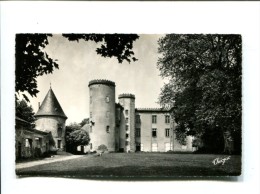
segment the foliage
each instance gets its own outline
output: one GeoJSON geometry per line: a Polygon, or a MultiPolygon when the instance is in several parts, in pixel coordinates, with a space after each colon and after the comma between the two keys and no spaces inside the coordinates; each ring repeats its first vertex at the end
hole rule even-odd
{"type": "Polygon", "coordinates": [[[32,124],[32,128],[34,125],[34,121],[35,121],[33,109],[31,105],[27,104],[27,102],[23,99],[21,100],[16,100],[15,106],[16,110],[15,112],[16,116],[32,124]]]}
{"type": "MultiPolygon", "coordinates": [[[[36,97],[37,93],[39,92],[37,89],[37,82],[36,78],[44,74],[48,74],[53,72],[55,68],[58,69],[59,67],[57,60],[50,58],[44,49],[49,43],[47,38],[52,36],[52,34],[16,34],[16,46],[15,50],[16,54],[15,88],[17,95],[24,92],[28,92],[32,97],[36,97]]],[[[64,34],[62,35],[70,41],[77,41],[81,40],[98,42],[102,43],[100,47],[96,49],[97,54],[101,55],[103,57],[116,57],[119,63],[125,61],[129,62],[134,61],[138,60],[134,57],[133,58],[134,52],[132,51],[133,43],[139,36],[135,34],[64,34]]],[[[24,94],[22,94],[26,101],[29,101],[28,97],[24,94]]]]}
{"type": "Polygon", "coordinates": [[[106,145],[102,144],[98,146],[97,150],[98,150],[102,152],[108,151],[108,149],[106,145]]]}
{"type": "Polygon", "coordinates": [[[73,41],[78,41],[82,39],[86,41],[93,41],[97,43],[100,42],[102,43],[100,47],[96,49],[97,54],[101,55],[103,57],[116,57],[119,63],[121,63],[124,61],[126,61],[130,63],[132,59],[132,61],[136,61],[137,60],[134,56],[133,58],[134,52],[132,51],[133,47],[133,43],[137,38],[138,40],[139,36],[135,34],[63,34],[64,37],[68,38],[68,40],[73,41]]]}
{"type": "Polygon", "coordinates": [[[88,145],[90,140],[90,138],[88,132],[84,130],[82,130],[80,124],[74,123],[69,124],[71,125],[66,126],[66,150],[69,152],[76,152],[76,150],[77,146],[86,145],[88,145]]]}
{"type": "MultiPolygon", "coordinates": [[[[16,61],[15,68],[16,66],[15,74],[16,78],[15,79],[15,88],[17,95],[21,92],[28,92],[32,97],[36,95],[39,91],[37,89],[37,82],[36,78],[44,74],[48,74],[53,72],[54,68],[58,68],[58,65],[55,60],[51,59],[48,55],[44,50],[44,49],[48,43],[48,37],[53,36],[50,34],[16,34],[16,45],[15,49],[16,61]]],[[[28,102],[29,100],[28,98],[24,93],[23,96],[28,102]]]]}
{"type": "Polygon", "coordinates": [[[66,135],[68,135],[72,132],[80,129],[81,128],[80,124],[79,124],[75,122],[73,123],[71,123],[65,127],[66,131],[66,135]]]}
{"type": "Polygon", "coordinates": [[[88,144],[90,140],[88,133],[84,130],[83,130],[79,129],[81,130],[76,130],[70,133],[67,138],[67,142],[71,145],[79,146],[80,145],[88,145],[88,144]]]}
{"type": "MultiPolygon", "coordinates": [[[[176,128],[177,136],[182,137],[191,134],[198,137],[205,137],[209,139],[213,136],[220,139],[219,142],[224,142],[223,138],[226,131],[230,131],[233,139],[241,133],[241,112],[242,108],[241,101],[241,84],[242,70],[241,63],[242,57],[241,52],[242,50],[241,35],[204,35],[200,34],[186,35],[169,34],[159,40],[159,52],[161,56],[158,60],[158,66],[162,77],[170,79],[163,87],[159,99],[161,105],[173,107],[173,114],[178,127],[176,128]]],[[[203,141],[210,146],[217,141],[207,142],[203,141]]],[[[237,145],[236,150],[241,149],[241,145],[237,145]]]]}
{"type": "Polygon", "coordinates": [[[82,120],[79,124],[82,128],[85,124],[89,124],[89,118],[86,118],[82,120]]]}

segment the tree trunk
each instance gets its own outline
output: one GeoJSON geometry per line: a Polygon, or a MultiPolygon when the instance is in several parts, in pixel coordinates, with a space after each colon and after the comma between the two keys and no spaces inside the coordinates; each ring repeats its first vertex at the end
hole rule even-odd
{"type": "Polygon", "coordinates": [[[233,140],[234,142],[232,135],[230,131],[225,131],[223,132],[224,142],[224,153],[228,154],[232,154],[234,150],[234,145],[233,140]]]}

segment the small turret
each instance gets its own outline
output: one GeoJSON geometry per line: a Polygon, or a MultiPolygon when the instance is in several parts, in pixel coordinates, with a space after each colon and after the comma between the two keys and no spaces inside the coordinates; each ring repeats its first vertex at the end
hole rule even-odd
{"type": "Polygon", "coordinates": [[[55,95],[51,87],[50,88],[43,101],[39,108],[39,109],[35,115],[36,121],[35,120],[35,125],[36,129],[43,131],[50,131],[53,137],[55,144],[56,145],[52,145],[52,146],[61,150],[65,150],[65,124],[67,117],[64,112],[55,95]]]}

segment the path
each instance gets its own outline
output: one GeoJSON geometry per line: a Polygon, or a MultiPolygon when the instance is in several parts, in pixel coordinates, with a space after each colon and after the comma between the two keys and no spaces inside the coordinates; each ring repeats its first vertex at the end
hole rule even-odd
{"type": "Polygon", "coordinates": [[[63,161],[79,158],[85,156],[83,155],[79,155],[63,156],[56,155],[52,158],[46,158],[42,160],[29,162],[22,163],[16,164],[16,169],[28,168],[34,166],[45,164],[61,161],[63,161]]]}

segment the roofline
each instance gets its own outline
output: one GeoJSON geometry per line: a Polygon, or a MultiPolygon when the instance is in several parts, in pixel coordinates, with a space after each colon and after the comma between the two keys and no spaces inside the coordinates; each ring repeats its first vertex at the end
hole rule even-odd
{"type": "Polygon", "coordinates": [[[123,98],[130,98],[135,99],[135,95],[134,94],[126,93],[121,93],[123,94],[119,94],[118,99],[123,98]]]}
{"type": "Polygon", "coordinates": [[[28,124],[32,124],[31,123],[27,121],[16,116],[15,119],[16,120],[17,120],[24,123],[28,124]]]}
{"type": "Polygon", "coordinates": [[[170,109],[162,108],[136,108],[136,112],[160,112],[169,113],[170,111],[170,109]]]}
{"type": "Polygon", "coordinates": [[[66,119],[69,117],[60,115],[46,114],[41,114],[39,115],[35,114],[34,117],[48,116],[59,117],[61,117],[66,119]]]}

